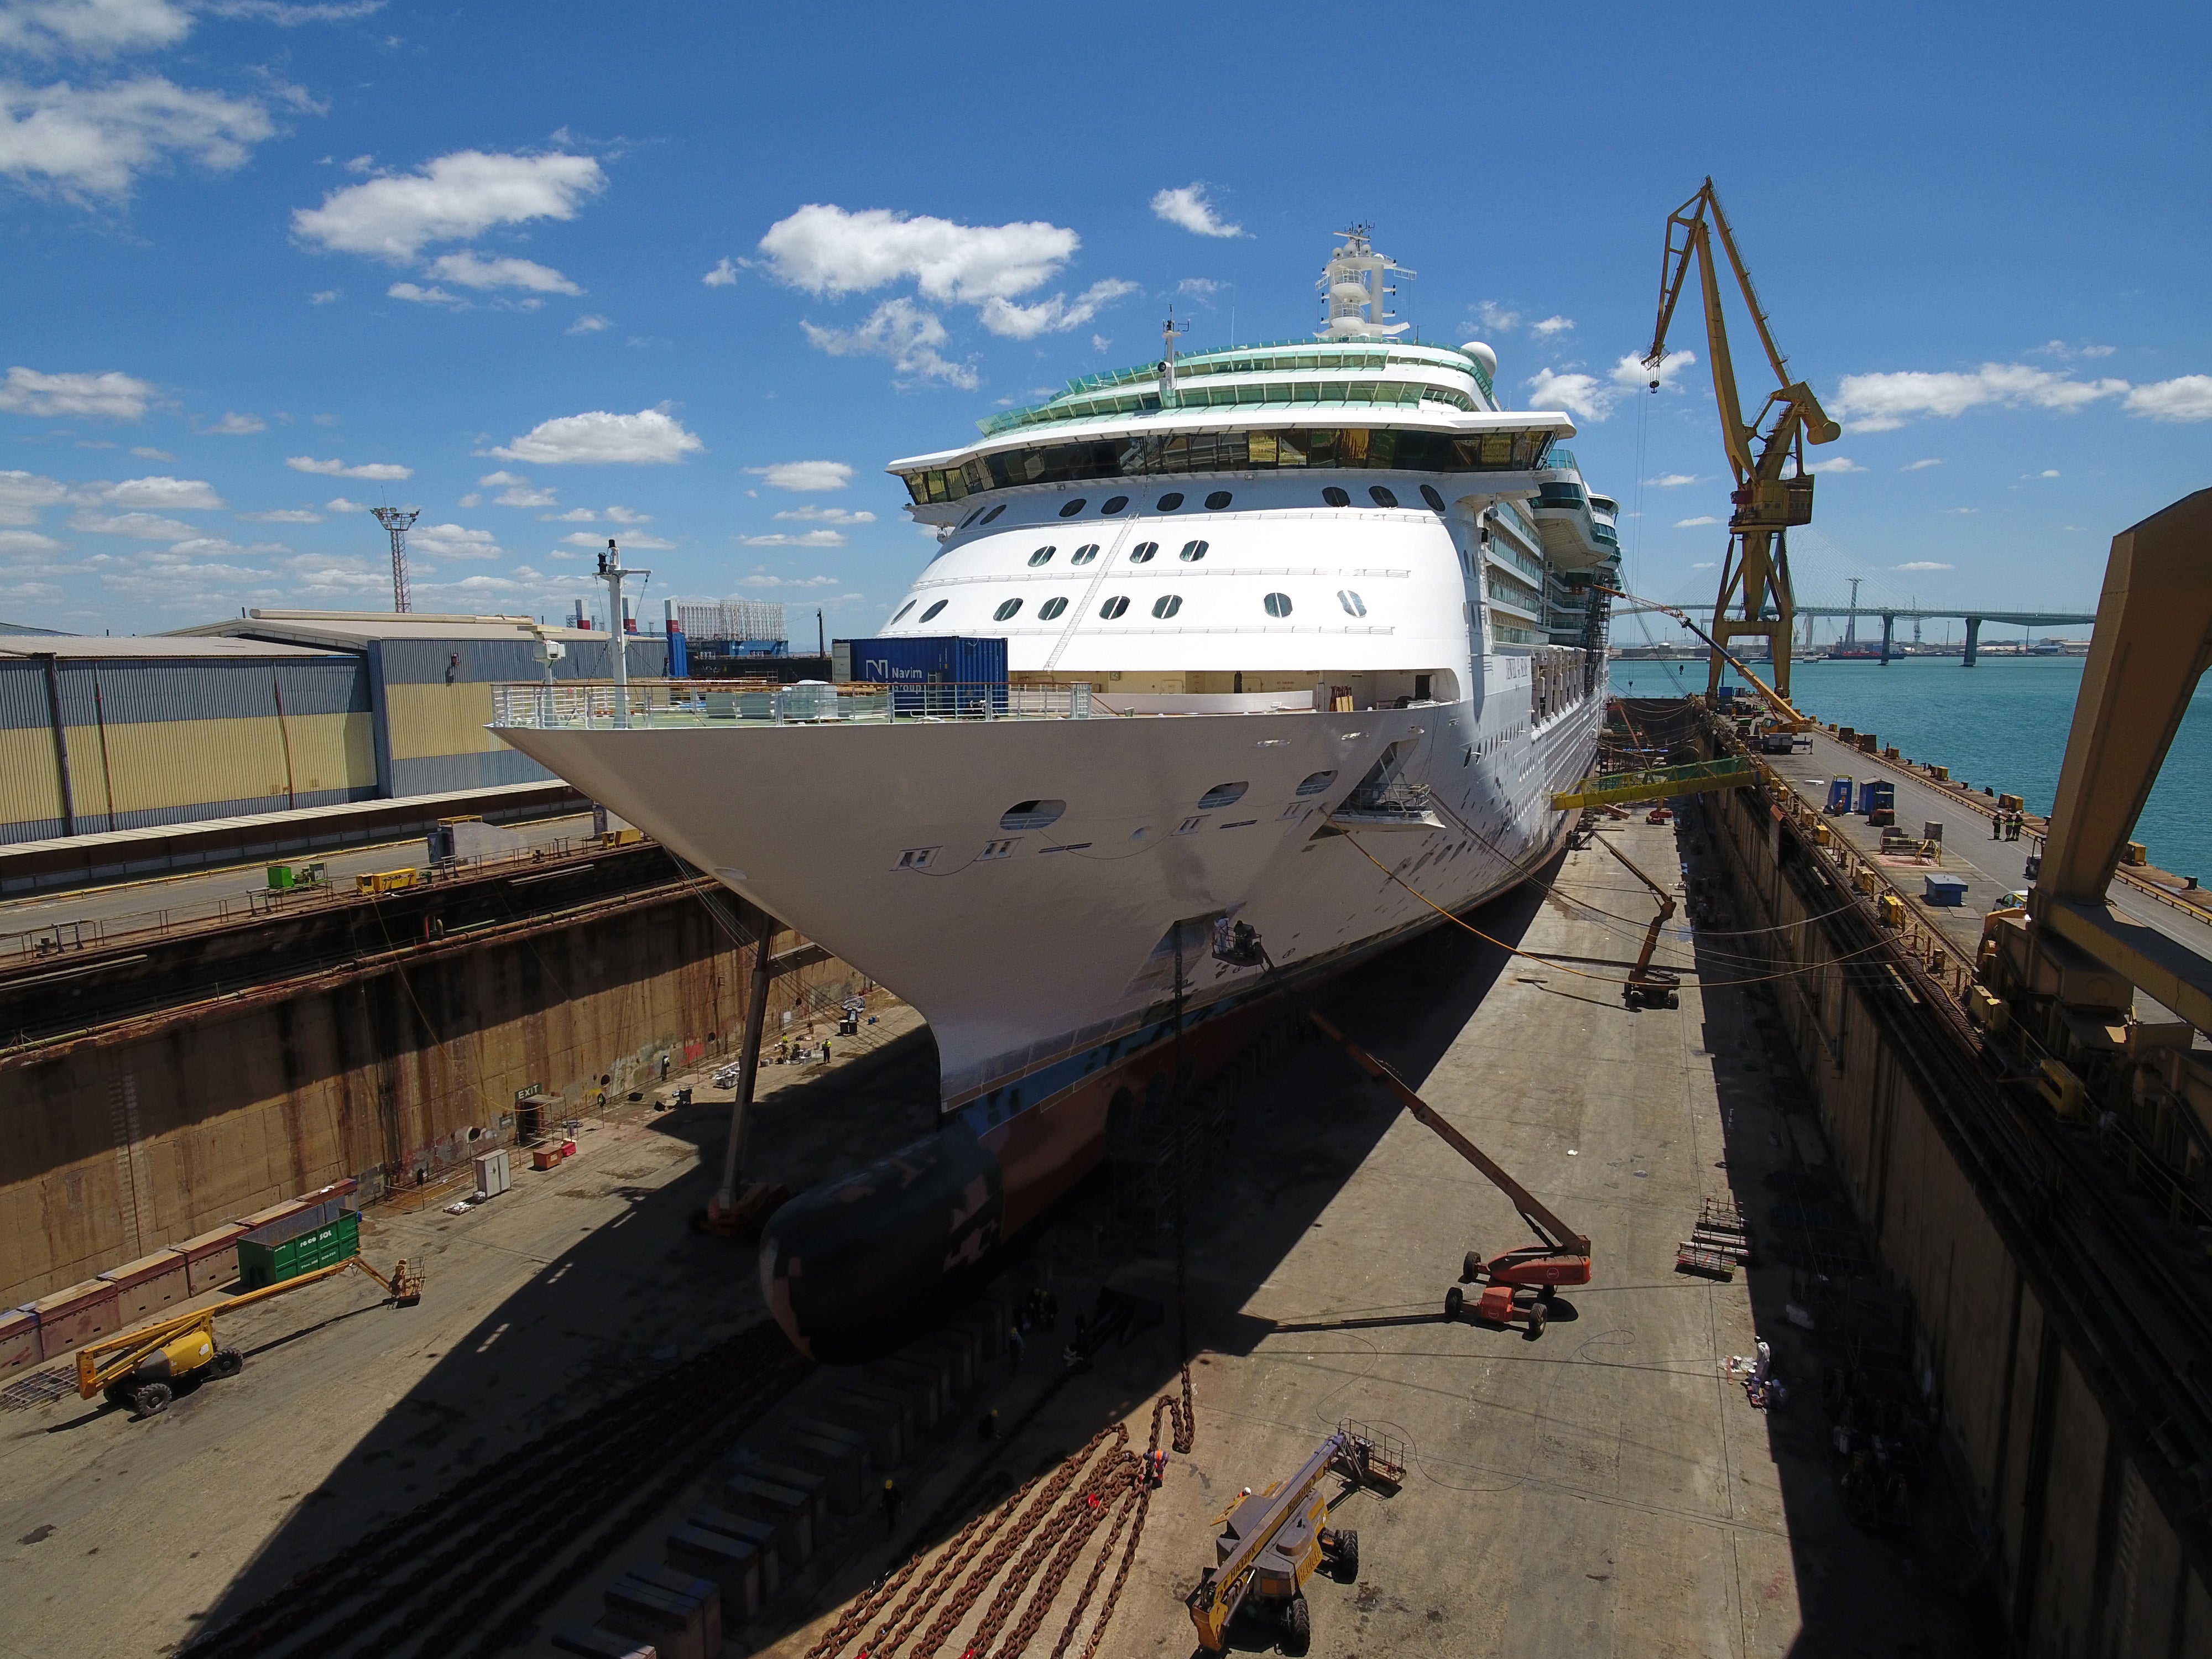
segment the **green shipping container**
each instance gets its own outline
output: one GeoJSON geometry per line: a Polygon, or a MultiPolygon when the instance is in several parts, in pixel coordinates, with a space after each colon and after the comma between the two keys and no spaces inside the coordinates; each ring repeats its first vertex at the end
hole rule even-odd
{"type": "Polygon", "coordinates": [[[334,1221],[280,1243],[258,1243],[250,1235],[239,1242],[240,1285],[242,1290],[255,1290],[286,1281],[321,1268],[335,1266],[359,1254],[359,1217],[348,1212],[334,1221]]]}

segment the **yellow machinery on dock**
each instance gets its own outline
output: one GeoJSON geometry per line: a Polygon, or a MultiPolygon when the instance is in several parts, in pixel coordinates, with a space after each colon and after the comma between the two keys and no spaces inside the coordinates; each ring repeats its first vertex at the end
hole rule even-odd
{"type": "Polygon", "coordinates": [[[245,1306],[356,1268],[381,1285],[398,1307],[416,1306],[422,1296],[422,1279],[400,1261],[389,1279],[358,1256],[246,1293],[220,1304],[167,1318],[87,1346],[76,1354],[77,1389],[83,1399],[102,1395],[112,1403],[128,1407],[141,1419],[161,1413],[171,1402],[179,1384],[205,1372],[222,1378],[237,1375],[245,1362],[240,1350],[216,1345],[216,1321],[245,1306]]]}

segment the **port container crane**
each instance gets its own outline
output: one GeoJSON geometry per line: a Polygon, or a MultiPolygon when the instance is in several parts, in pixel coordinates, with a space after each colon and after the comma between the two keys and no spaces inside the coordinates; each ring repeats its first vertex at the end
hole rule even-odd
{"type": "Polygon", "coordinates": [[[1698,269],[1711,371],[1723,434],[1734,480],[1729,543],[1715,611],[1708,696],[1718,693],[1729,638],[1737,635],[1763,636],[1770,641],[1776,692],[1787,701],[1790,686],[1790,647],[1796,607],[1787,556],[1786,529],[1810,523],[1814,479],[1803,465],[1803,444],[1832,442],[1841,433],[1807,382],[1791,379],[1709,176],[1696,194],[1669,216],[1656,322],[1650,348],[1643,359],[1656,391],[1670,325],[1693,258],[1698,269]],[[1778,383],[1753,421],[1746,422],[1726,330],[1712,239],[1717,232],[1778,383]]]}

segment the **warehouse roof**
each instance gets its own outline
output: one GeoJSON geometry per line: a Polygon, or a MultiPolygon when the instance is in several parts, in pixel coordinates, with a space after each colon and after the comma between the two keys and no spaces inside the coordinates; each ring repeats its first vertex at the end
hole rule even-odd
{"type": "Polygon", "coordinates": [[[606,635],[562,626],[540,625],[532,617],[418,612],[360,612],[255,608],[243,617],[179,630],[177,636],[246,638],[282,641],[339,649],[360,650],[373,641],[477,640],[528,641],[540,635],[562,641],[605,640],[606,635]]]}
{"type": "Polygon", "coordinates": [[[180,637],[174,635],[128,636],[0,634],[0,660],[50,654],[63,659],[171,659],[320,658],[338,654],[332,651],[303,644],[222,636],[180,637]]]}

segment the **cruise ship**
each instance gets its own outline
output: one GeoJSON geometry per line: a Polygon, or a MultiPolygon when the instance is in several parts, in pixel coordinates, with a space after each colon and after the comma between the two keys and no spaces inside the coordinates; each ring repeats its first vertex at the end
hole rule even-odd
{"type": "Polygon", "coordinates": [[[940,635],[1005,641],[1004,683],[896,692],[866,682],[738,695],[684,684],[511,688],[498,703],[499,735],[757,904],[873,977],[927,1018],[941,1057],[940,1131],[889,1160],[784,1205],[764,1236],[761,1273],[779,1319],[802,1348],[833,1363],[898,1340],[1101,1161],[1109,1123],[1166,1092],[1172,1048],[1200,1074],[1279,1006],[1284,985],[1339,972],[1523,881],[1561,843],[1569,823],[1549,802],[1591,763],[1607,688],[1605,589],[1619,580],[1614,502],[1586,487],[1565,413],[1505,409],[1491,347],[1410,343],[1389,309],[1395,266],[1360,228],[1342,234],[1320,281],[1320,328],[1308,338],[1179,353],[1172,330],[1159,362],[1078,380],[1047,402],[993,416],[969,443],[890,464],[939,544],[878,630],[887,641],[940,635]]]}

